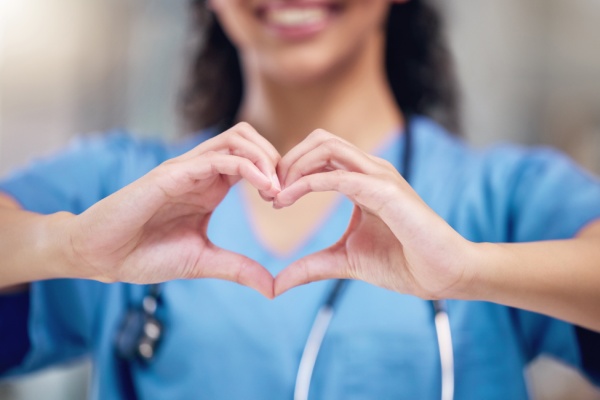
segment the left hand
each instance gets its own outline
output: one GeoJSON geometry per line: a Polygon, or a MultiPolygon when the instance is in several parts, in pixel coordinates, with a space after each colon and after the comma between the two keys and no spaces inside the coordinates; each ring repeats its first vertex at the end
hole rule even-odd
{"type": "Polygon", "coordinates": [[[279,163],[278,172],[283,189],[274,199],[274,207],[279,208],[290,206],[303,196],[311,192],[336,191],[345,195],[356,205],[346,232],[336,244],[319,252],[307,256],[291,264],[275,278],[274,292],[276,296],[293,287],[319,280],[337,278],[359,279],[388,289],[429,299],[455,298],[470,280],[470,273],[466,261],[472,253],[472,244],[457,233],[423,201],[389,162],[365,153],[349,143],[323,130],[317,130],[289,152],[279,163]]]}

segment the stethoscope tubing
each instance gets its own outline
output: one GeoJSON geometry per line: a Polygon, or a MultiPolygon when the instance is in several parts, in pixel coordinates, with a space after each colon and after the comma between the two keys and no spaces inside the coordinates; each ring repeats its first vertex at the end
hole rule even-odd
{"type": "Polygon", "coordinates": [[[308,399],[309,390],[316,361],[318,355],[326,333],[333,317],[333,307],[325,306],[319,310],[315,319],[302,354],[300,363],[298,368],[294,393],[294,400],[308,399]]]}
{"type": "Polygon", "coordinates": [[[441,368],[441,400],[452,400],[454,396],[454,386],[455,382],[454,371],[454,355],[452,343],[452,338],[450,322],[447,310],[444,304],[440,301],[434,300],[433,302],[435,311],[434,320],[438,345],[441,368]]]}
{"type": "MultiPolygon", "coordinates": [[[[312,377],[320,349],[333,317],[335,301],[331,304],[324,304],[319,310],[312,326],[302,354],[298,369],[294,391],[294,400],[308,400],[312,377]]],[[[440,301],[435,300],[431,302],[434,309],[434,324],[436,331],[441,369],[441,400],[453,400],[454,394],[454,358],[450,323],[448,313],[444,304],[440,301]]],[[[339,280],[338,284],[343,281],[339,280]]]]}
{"type": "MultiPolygon", "coordinates": [[[[335,306],[339,300],[341,291],[347,284],[347,280],[338,280],[325,301],[318,311],[310,331],[300,361],[294,391],[294,400],[308,400],[312,377],[320,349],[334,315],[335,306]]],[[[441,367],[441,400],[453,400],[455,380],[454,373],[454,356],[450,323],[445,301],[441,300],[433,300],[429,302],[432,306],[441,367]]],[[[404,178],[408,181],[411,174],[411,161],[413,153],[412,134],[410,127],[410,119],[407,118],[406,130],[404,135],[405,147],[402,159],[402,169],[404,178]]]]}

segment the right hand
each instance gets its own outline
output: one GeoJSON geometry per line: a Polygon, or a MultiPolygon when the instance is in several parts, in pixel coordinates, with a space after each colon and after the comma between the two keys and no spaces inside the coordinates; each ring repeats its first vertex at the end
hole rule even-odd
{"type": "Polygon", "coordinates": [[[264,267],[246,257],[220,248],[211,243],[206,234],[211,214],[233,185],[243,178],[255,187],[266,200],[271,200],[280,190],[275,168],[281,157],[273,146],[246,123],[241,123],[182,155],[163,163],[138,180],[100,201],[80,215],[64,220],[68,235],[71,264],[77,271],[76,275],[107,282],[154,283],[176,279],[217,278],[233,281],[253,288],[269,298],[273,297],[273,277],[264,267]]]}

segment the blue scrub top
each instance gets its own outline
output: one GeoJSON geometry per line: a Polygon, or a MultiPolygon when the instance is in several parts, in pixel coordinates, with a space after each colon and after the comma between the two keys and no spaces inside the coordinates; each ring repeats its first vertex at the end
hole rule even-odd
{"type": "MultiPolygon", "coordinates": [[[[167,331],[153,363],[147,366],[132,365],[133,375],[140,399],[291,399],[300,356],[316,313],[334,282],[326,281],[298,287],[271,301],[248,288],[224,281],[205,279],[167,282],[163,287],[163,303],[159,312],[167,331]]],[[[600,182],[554,150],[500,146],[484,152],[474,151],[427,118],[413,119],[414,146],[411,185],[427,203],[467,239],[478,242],[516,242],[571,238],[590,221],[600,218],[600,182]]],[[[426,301],[352,280],[340,300],[317,361],[310,392],[312,399],[440,399],[441,371],[431,307],[426,301]]],[[[523,399],[529,397],[523,368],[542,352],[592,374],[599,372],[585,368],[574,325],[541,315],[487,302],[448,301],[455,358],[457,399],[523,399]]],[[[13,376],[87,355],[91,357],[95,366],[90,397],[94,399],[122,399],[114,350],[114,338],[127,304],[140,304],[145,287],[77,280],[34,282],[30,291],[28,315],[29,349],[21,362],[5,371],[3,376],[13,376]]],[[[47,214],[63,210],[78,213],[154,168],[159,163],[188,150],[210,136],[210,131],[175,144],[139,140],[115,131],[107,135],[82,138],[62,153],[35,163],[0,182],[0,190],[14,197],[28,210],[47,214]]],[[[208,234],[217,245],[247,255],[267,267],[274,275],[295,259],[334,243],[344,233],[353,205],[343,198],[301,247],[284,256],[272,253],[257,238],[239,189],[234,187],[213,215],[208,234]]],[[[399,166],[404,142],[397,133],[376,154],[399,166]]],[[[7,307],[0,307],[0,328],[10,322],[7,307]]]]}

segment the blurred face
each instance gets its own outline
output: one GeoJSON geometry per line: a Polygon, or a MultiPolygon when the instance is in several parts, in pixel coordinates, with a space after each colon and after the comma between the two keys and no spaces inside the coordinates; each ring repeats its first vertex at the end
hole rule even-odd
{"type": "Polygon", "coordinates": [[[292,83],[307,83],[311,80],[324,76],[370,52],[383,58],[382,54],[372,51],[374,46],[380,47],[383,42],[385,23],[390,5],[390,0],[211,0],[210,5],[226,33],[239,51],[244,69],[253,73],[265,74],[276,81],[292,83]]]}

